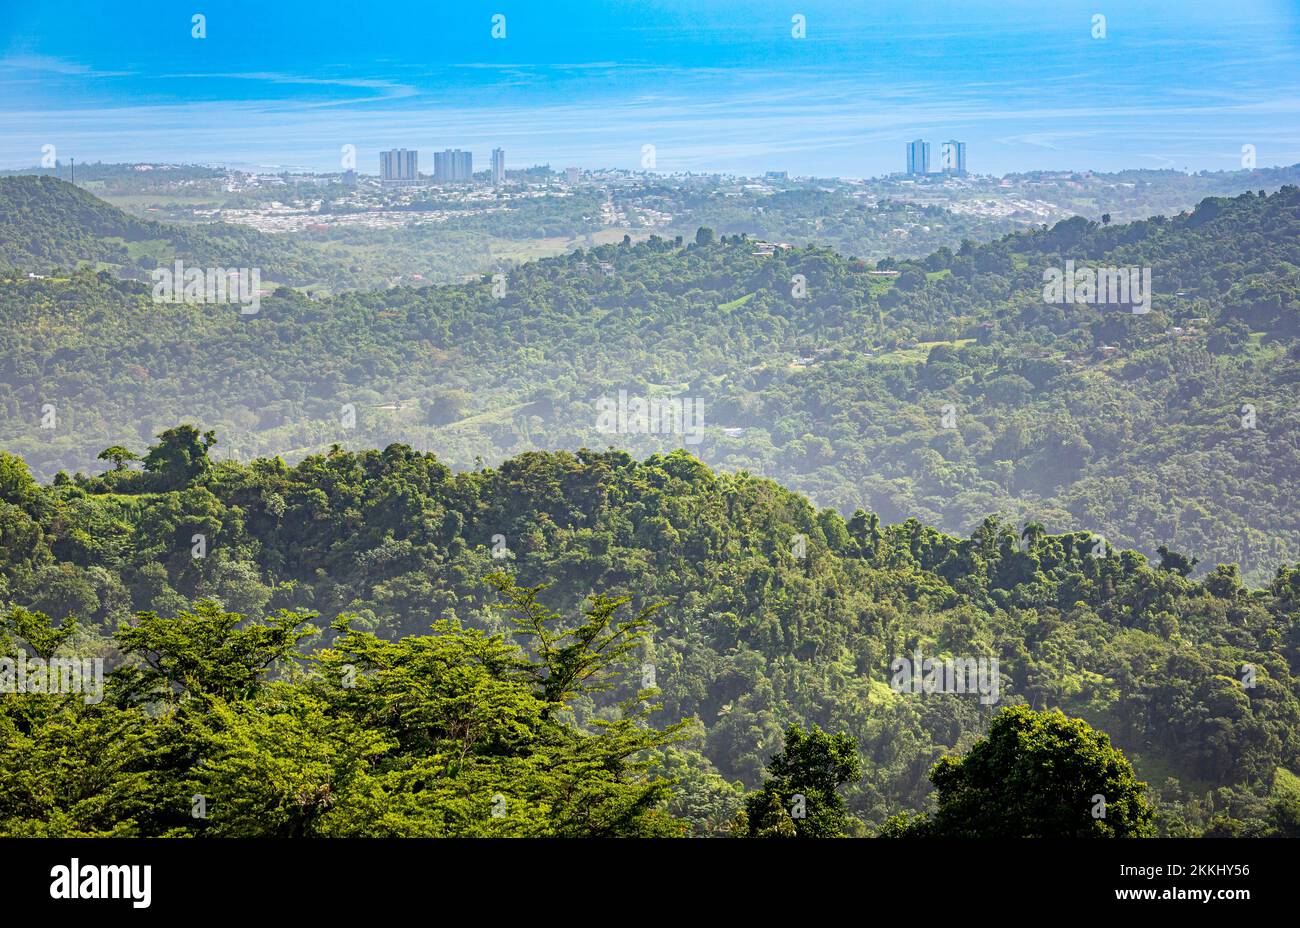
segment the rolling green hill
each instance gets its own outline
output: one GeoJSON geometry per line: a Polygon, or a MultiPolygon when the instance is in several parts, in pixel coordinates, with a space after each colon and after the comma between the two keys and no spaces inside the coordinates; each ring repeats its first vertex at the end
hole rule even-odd
{"type": "Polygon", "coordinates": [[[265,266],[267,277],[288,282],[306,282],[293,264],[296,249],[246,228],[221,224],[204,227],[160,223],[134,217],[74,185],[48,177],[18,176],[0,178],[0,267],[46,274],[56,269],[71,269],[79,266],[104,267],[146,277],[148,271],[178,259],[204,266],[265,266]]]}
{"type": "MultiPolygon", "coordinates": [[[[987,520],[965,539],[911,521],[888,526],[866,511],[845,518],[765,479],[714,472],[683,451],[636,461],[624,452],[528,453],[494,468],[460,473],[404,446],[310,456],[292,469],[279,460],[211,463],[200,433],[186,427],[165,433],[140,471],[38,486],[17,458],[0,454],[0,602],[82,622],[72,638],[51,637],[30,614],[10,612],[11,628],[28,640],[117,663],[126,644],[186,687],[237,699],[212,668],[297,640],[274,636],[223,645],[221,609],[288,628],[277,609],[312,610],[321,629],[347,614],[353,631],[417,649],[408,654],[333,631],[317,642],[357,656],[324,653],[325,669],[351,660],[393,674],[417,659],[432,686],[452,686],[433,648],[471,647],[451,631],[460,627],[511,637],[494,574],[504,569],[524,584],[545,583],[539,600],[565,616],[576,616],[591,593],[630,597],[628,617],[653,604],[648,639],[636,645],[610,691],[575,691],[565,716],[582,729],[628,716],[618,706],[644,688],[658,691],[648,723],[660,731],[687,719],[675,748],[647,741],[657,771],[677,781],[670,806],[697,834],[724,830],[791,724],[847,734],[862,763],[845,792],[848,811],[870,825],[928,804],[927,773],[939,756],[968,749],[1001,706],[1060,707],[1109,735],[1150,785],[1164,833],[1196,834],[1219,813],[1263,827],[1276,770],[1300,770],[1300,636],[1296,623],[1300,570],[1282,569],[1266,588],[1248,589],[1234,568],[1220,568],[1198,583],[1172,551],[1155,566],[1133,551],[1116,551],[1085,531],[1059,534],[987,520]],[[898,686],[895,660],[914,657],[998,661],[991,690],[927,692],[898,686]],[[190,618],[190,631],[169,623],[203,597],[217,605],[190,618]]],[[[329,770],[352,755],[322,746],[318,776],[338,790],[361,788],[358,774],[329,770]]],[[[256,698],[269,726],[313,724],[273,691],[256,698]]],[[[68,821],[123,822],[128,812],[85,806],[68,821]]],[[[429,801],[453,815],[464,779],[429,801]]],[[[68,717],[67,724],[99,725],[107,704],[68,717]]],[[[229,763],[256,763],[246,752],[272,735],[253,733],[229,763]]],[[[141,803],[135,815],[166,820],[168,803],[141,803]]],[[[23,771],[44,754],[34,749],[11,759],[23,771]]],[[[132,705],[128,674],[114,705],[132,705]]],[[[486,804],[492,790],[483,786],[465,801],[486,804]]],[[[338,698],[312,684],[313,700],[338,698]]],[[[410,682],[391,698],[410,699],[410,682]]]]}
{"type": "Polygon", "coordinates": [[[286,290],[264,299],[256,316],[225,305],[153,303],[146,286],[83,273],[60,279],[0,278],[0,440],[46,478],[59,468],[90,470],[96,453],[111,443],[138,446],[175,421],[189,419],[219,430],[224,455],[287,454],[404,441],[464,468],[534,449],[618,446],[641,456],[682,446],[684,436],[598,430],[599,402],[671,393],[704,406],[702,441],[688,446],[710,465],[772,476],[847,514],[860,506],[895,521],[912,517],[965,534],[992,512],[1064,531],[1083,526],[1151,555],[1165,542],[1201,559],[1200,570],[1234,561],[1257,584],[1300,551],[1300,512],[1287,490],[1298,474],[1297,295],[1300,290],[1300,190],[1287,186],[1274,195],[1205,200],[1194,213],[1109,227],[1080,219],[911,262],[884,261],[877,269],[815,246],[764,252],[739,235],[703,245],[659,239],[580,251],[462,286],[352,293],[319,302],[286,290]],[[1152,269],[1152,312],[1134,315],[1129,306],[1045,303],[1043,275],[1068,263],[1152,269]]]}

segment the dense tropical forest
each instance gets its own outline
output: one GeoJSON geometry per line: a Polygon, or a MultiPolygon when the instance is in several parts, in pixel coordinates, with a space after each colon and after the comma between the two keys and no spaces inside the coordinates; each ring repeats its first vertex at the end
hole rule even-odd
{"type": "MultiPolygon", "coordinates": [[[[464,470],[533,450],[620,447],[640,458],[684,445],[684,435],[600,429],[599,403],[616,398],[669,396],[700,404],[703,429],[687,446],[709,466],[770,476],[847,516],[858,508],[967,535],[992,512],[1018,524],[1037,520],[1054,533],[1086,529],[1152,557],[1163,543],[1199,559],[1198,574],[1218,563],[1240,563],[1245,580],[1261,586],[1300,549],[1300,511],[1289,489],[1300,473],[1300,348],[1297,313],[1300,284],[1300,188],[1206,200],[1193,212],[1120,225],[1078,218],[913,260],[883,260],[874,266],[818,246],[775,248],[702,228],[693,236],[609,244],[531,263],[460,286],[372,291],[316,300],[284,287],[264,297],[256,315],[228,305],[154,302],[150,286],[87,269],[34,279],[19,269],[0,278],[0,439],[41,477],[90,468],[98,451],[113,444],[138,447],[178,421],[199,421],[223,436],[217,453],[244,460],[271,453],[293,461],[337,443],[360,449],[404,442],[464,470]],[[1131,305],[1044,302],[1044,272],[1070,263],[1151,269],[1151,312],[1134,314],[1131,305]]],[[[10,201],[23,189],[33,197],[2,236],[13,262],[43,240],[85,257],[111,245],[79,211],[98,201],[54,179],[6,178],[10,201]],[[49,186],[71,212],[46,215],[37,194],[49,186]]]]}
{"type": "MultiPolygon", "coordinates": [[[[664,198],[725,221],[498,267],[463,284],[362,290],[392,270],[355,246],[222,224],[162,223],[132,215],[56,178],[0,177],[0,688],[0,834],[184,836],[1271,836],[1300,834],[1300,507],[1292,494],[1300,463],[1300,187],[1206,198],[1193,210],[1120,224],[1107,213],[867,261],[851,247],[926,218],[964,230],[947,208],[888,201],[849,211],[833,191],[787,190],[768,197],[760,215],[727,198],[665,186],[664,198]],[[176,260],[198,267],[259,267],[268,287],[254,313],[232,304],[157,300],[149,273],[176,260]],[[1051,301],[1044,281],[1071,266],[1149,271],[1149,302],[1051,301]],[[71,659],[101,661],[106,674],[93,698],[16,683],[15,671],[71,659]],[[626,399],[675,402],[696,412],[676,428],[611,425],[600,411],[626,399]],[[900,683],[899,666],[979,664],[976,689],[900,683]],[[791,227],[831,246],[767,241],[791,227]]],[[[590,232],[599,198],[582,193],[401,234],[406,247],[460,238],[469,249],[536,221],[539,234],[590,232]]]]}
{"type": "Polygon", "coordinates": [[[37,482],[19,456],[0,454],[0,647],[9,658],[100,657],[108,670],[100,699],[35,692],[0,701],[0,832],[15,835],[1098,835],[1297,835],[1300,824],[1299,568],[1281,568],[1267,584],[1251,588],[1231,564],[1194,579],[1190,557],[1166,547],[1157,561],[1111,546],[1087,531],[1058,532],[986,518],[967,538],[857,510],[847,518],[763,477],[716,472],[683,450],[639,460],[622,451],[531,453],[465,472],[406,446],[237,462],[213,459],[221,437],[185,424],[162,431],[151,446],[104,448],[102,473],[37,482]],[[898,687],[893,662],[907,654],[998,660],[995,696],[898,687]]]}

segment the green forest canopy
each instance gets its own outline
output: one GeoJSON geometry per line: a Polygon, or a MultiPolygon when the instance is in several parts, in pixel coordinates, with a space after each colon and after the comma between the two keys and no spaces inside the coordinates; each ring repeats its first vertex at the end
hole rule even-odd
{"type": "MultiPolygon", "coordinates": [[[[1300,189],[1206,200],[1192,213],[1107,227],[1080,218],[913,261],[882,261],[897,277],[880,276],[864,263],[812,245],[766,253],[738,235],[704,245],[665,239],[599,247],[509,270],[497,297],[491,277],[464,286],[376,291],[317,301],[283,288],[251,316],[224,305],[153,303],[148,286],[85,272],[57,278],[0,277],[0,440],[42,476],[92,467],[99,450],[137,447],[177,421],[200,421],[222,434],[221,453],[245,460],[272,453],[294,461],[337,443],[364,448],[399,442],[432,451],[459,469],[542,449],[619,446],[642,458],[682,445],[676,434],[604,434],[595,427],[602,397],[672,395],[704,404],[704,440],[691,448],[713,467],[768,475],[847,515],[862,507],[894,522],[912,518],[966,535],[991,513],[1061,532],[1083,527],[1154,557],[1161,543],[1196,556],[1204,566],[1233,561],[1258,585],[1300,551],[1300,510],[1289,488],[1300,475],[1300,327],[1300,189]],[[1152,268],[1153,312],[1137,316],[1124,307],[1043,302],[1043,271],[1065,264],[1152,268]],[[797,274],[806,282],[806,297],[791,295],[797,274]]],[[[65,241],[74,255],[91,247],[65,241]]],[[[39,198],[22,215],[40,215],[39,198]]]]}
{"type": "MultiPolygon", "coordinates": [[[[556,739],[606,753],[610,809],[640,809],[635,828],[727,832],[746,809],[755,832],[782,834],[781,822],[745,798],[746,790],[789,798],[789,769],[773,761],[795,726],[845,736],[829,755],[848,775],[829,792],[803,793],[813,823],[857,833],[932,804],[930,771],[944,755],[966,753],[1004,705],[1063,710],[1107,735],[1147,783],[1159,834],[1271,833],[1283,827],[1300,745],[1298,569],[1282,567],[1266,587],[1250,588],[1230,564],[1193,580],[1184,557],[1170,550],[1158,565],[1082,532],[1056,534],[988,519],[964,539],[910,521],[890,526],[868,511],[844,518],[762,477],[716,473],[683,451],[636,461],[624,452],[530,453],[491,468],[459,473],[408,447],[311,455],[293,468],[274,458],[243,464],[209,459],[210,437],[183,426],[170,431],[145,455],[148,470],[106,468],[104,475],[39,485],[16,456],[0,455],[0,592],[16,642],[108,660],[113,698],[91,706],[40,703],[39,711],[74,716],[47,734],[61,745],[23,743],[28,791],[82,725],[123,724],[96,732],[124,750],[172,751],[164,817],[187,815],[174,798],[203,792],[180,772],[199,754],[190,739],[227,747],[218,711],[266,729],[255,743],[272,745],[280,732],[342,739],[360,751],[339,756],[356,767],[316,778],[378,776],[365,789],[398,789],[380,776],[417,777],[385,747],[401,732],[334,730],[335,720],[376,712],[331,689],[338,666],[413,662],[444,667],[456,686],[473,684],[440,649],[484,655],[484,686],[531,692],[514,757],[524,759],[556,739]],[[1001,675],[999,706],[957,693],[899,693],[889,686],[891,659],[916,652],[935,657],[997,658],[1001,675]],[[600,675],[607,688],[585,686],[583,650],[534,643],[539,630],[594,611],[598,620],[566,621],[591,643],[620,621],[633,621],[619,674],[600,675]],[[145,707],[190,688],[189,677],[220,700],[190,694],[195,729],[131,732],[145,707]],[[560,661],[569,672],[529,673],[520,661],[560,661]],[[501,605],[526,618],[533,637],[518,638],[501,605]],[[264,679],[258,672],[292,653],[304,659],[264,679]],[[597,723],[626,724],[611,748],[597,723]],[[503,569],[525,587],[501,587],[503,569]],[[53,646],[49,627],[69,629],[53,646]],[[309,620],[321,631],[299,639],[309,620]]],[[[462,805],[459,820],[392,821],[393,834],[562,827],[550,818],[485,825],[462,805]]],[[[140,817],[100,809],[98,817],[65,819],[66,828],[99,832],[144,826],[140,817]]],[[[221,754],[233,779],[272,760],[221,754]]],[[[160,770],[134,754],[121,770],[143,783],[160,770]]],[[[45,732],[8,699],[9,724],[45,732]]],[[[446,706],[469,712],[479,701],[452,692],[446,706]]],[[[538,804],[556,782],[537,782],[532,796],[538,804]]],[[[465,800],[477,811],[490,799],[479,790],[465,800]]],[[[317,827],[289,816],[289,832],[317,827]]],[[[316,744],[323,765],[334,763],[332,750],[316,744]]]]}

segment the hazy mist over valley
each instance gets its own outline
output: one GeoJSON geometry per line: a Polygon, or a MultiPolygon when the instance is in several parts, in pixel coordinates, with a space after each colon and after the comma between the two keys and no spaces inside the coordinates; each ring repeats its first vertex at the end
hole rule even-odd
{"type": "MultiPolygon", "coordinates": [[[[1300,150],[1294,129],[1300,18],[1292,4],[1128,3],[1106,11],[1066,3],[858,4],[564,3],[547,8],[210,4],[197,12],[150,0],[137,9],[21,9],[0,22],[0,785],[0,838],[0,848],[40,863],[36,896],[192,912],[178,886],[247,852],[257,863],[235,897],[271,880],[276,845],[92,840],[158,838],[372,838],[329,844],[364,885],[460,854],[515,870],[514,850],[484,852],[466,838],[803,839],[814,855],[776,868],[845,861],[842,838],[860,839],[875,874],[919,891],[925,878],[908,860],[940,860],[953,837],[987,842],[963,878],[987,887],[1004,858],[1030,859],[1027,881],[1052,893],[1051,858],[996,841],[1054,838],[1080,905],[1153,899],[1237,904],[1272,891],[1251,862],[1300,830],[1300,150]],[[1239,838],[1212,868],[1202,838],[1239,838]]],[[[311,879],[336,860],[304,841],[284,879],[311,879]]]]}

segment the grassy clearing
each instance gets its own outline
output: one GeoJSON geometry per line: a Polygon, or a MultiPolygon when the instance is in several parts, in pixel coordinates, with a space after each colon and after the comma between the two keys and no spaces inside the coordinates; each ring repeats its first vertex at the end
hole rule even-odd
{"type": "Polygon", "coordinates": [[[730,312],[744,305],[752,299],[756,294],[756,292],[751,292],[737,299],[725,303],[719,304],[717,308],[723,312],[730,312]]]}
{"type": "Polygon", "coordinates": [[[947,345],[957,349],[973,343],[976,339],[970,338],[947,341],[918,342],[914,347],[902,348],[883,354],[875,356],[872,360],[890,364],[905,364],[924,363],[928,357],[931,349],[939,345],[947,345]]]}

